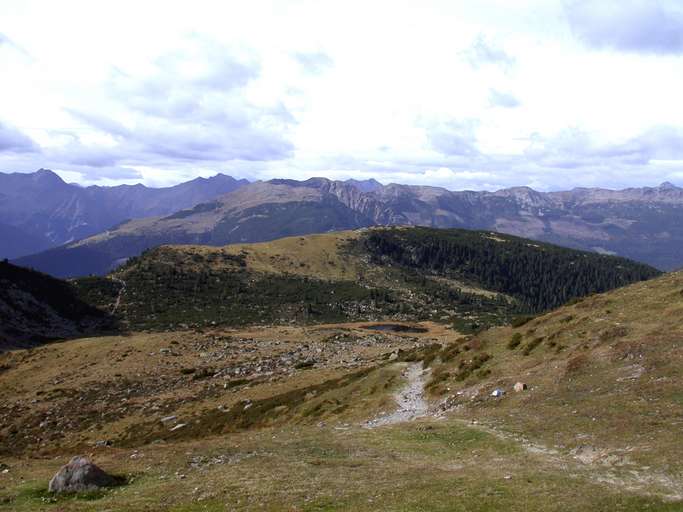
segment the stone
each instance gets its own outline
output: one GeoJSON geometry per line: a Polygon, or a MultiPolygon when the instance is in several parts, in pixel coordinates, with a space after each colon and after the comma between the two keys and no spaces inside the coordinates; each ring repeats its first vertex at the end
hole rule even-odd
{"type": "Polygon", "coordinates": [[[101,488],[113,486],[121,484],[121,479],[108,474],[96,465],[88,458],[84,456],[77,456],[72,458],[70,462],[62,467],[53,477],[49,483],[49,491],[53,493],[61,493],[93,491],[101,488]]]}

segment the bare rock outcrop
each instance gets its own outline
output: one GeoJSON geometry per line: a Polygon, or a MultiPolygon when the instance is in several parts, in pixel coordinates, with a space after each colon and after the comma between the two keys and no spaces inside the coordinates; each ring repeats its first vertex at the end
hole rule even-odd
{"type": "Polygon", "coordinates": [[[97,466],[88,458],[84,456],[76,456],[67,464],[60,469],[49,482],[49,491],[54,493],[71,492],[80,492],[91,491],[106,487],[116,486],[121,484],[121,478],[110,475],[97,466]]]}

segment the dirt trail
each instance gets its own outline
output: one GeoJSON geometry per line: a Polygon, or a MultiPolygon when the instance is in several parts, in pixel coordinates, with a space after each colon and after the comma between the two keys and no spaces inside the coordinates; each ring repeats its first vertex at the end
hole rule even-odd
{"type": "Polygon", "coordinates": [[[622,488],[635,493],[649,495],[657,495],[670,502],[676,502],[683,501],[683,481],[665,473],[632,466],[624,467],[602,465],[598,463],[585,463],[578,457],[564,454],[558,450],[541,444],[532,442],[525,438],[502,430],[497,427],[451,417],[452,418],[468,427],[483,431],[500,439],[516,443],[528,452],[539,456],[554,465],[561,467],[576,474],[589,473],[594,480],[608,485],[622,488]]]}
{"type": "Polygon", "coordinates": [[[428,415],[429,405],[424,396],[425,377],[428,372],[423,369],[422,363],[414,363],[405,368],[402,374],[407,380],[407,384],[395,395],[395,399],[398,406],[397,410],[391,413],[385,415],[381,415],[365,423],[363,427],[372,428],[408,421],[428,415]]]}
{"type": "Polygon", "coordinates": [[[121,300],[122,296],[126,289],[126,285],[125,281],[115,277],[110,277],[111,280],[121,285],[115,302],[112,308],[111,315],[114,315],[117,311],[120,305],[121,300]]]}

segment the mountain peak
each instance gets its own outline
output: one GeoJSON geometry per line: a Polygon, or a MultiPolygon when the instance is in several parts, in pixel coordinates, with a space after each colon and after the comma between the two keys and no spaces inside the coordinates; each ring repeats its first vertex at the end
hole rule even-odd
{"type": "Polygon", "coordinates": [[[34,181],[43,183],[66,184],[59,175],[49,169],[41,168],[32,175],[34,181]]]}
{"type": "Polygon", "coordinates": [[[43,168],[41,168],[36,171],[35,170],[34,176],[41,177],[59,178],[59,176],[53,171],[49,169],[43,168]]]}
{"type": "Polygon", "coordinates": [[[373,192],[379,190],[384,186],[382,184],[373,178],[365,180],[361,180],[349,179],[344,182],[356,188],[362,192],[373,192]]]}
{"type": "Polygon", "coordinates": [[[670,182],[668,181],[664,181],[666,182],[661,183],[657,188],[661,190],[678,190],[678,187],[670,182]]]}

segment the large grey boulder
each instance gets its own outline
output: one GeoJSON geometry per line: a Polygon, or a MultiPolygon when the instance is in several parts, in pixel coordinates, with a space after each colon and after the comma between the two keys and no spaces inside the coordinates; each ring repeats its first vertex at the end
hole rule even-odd
{"type": "Polygon", "coordinates": [[[54,493],[69,492],[80,492],[97,490],[99,488],[112,486],[120,484],[120,479],[106,473],[85,456],[76,456],[67,464],[60,469],[49,482],[49,491],[54,493]]]}

